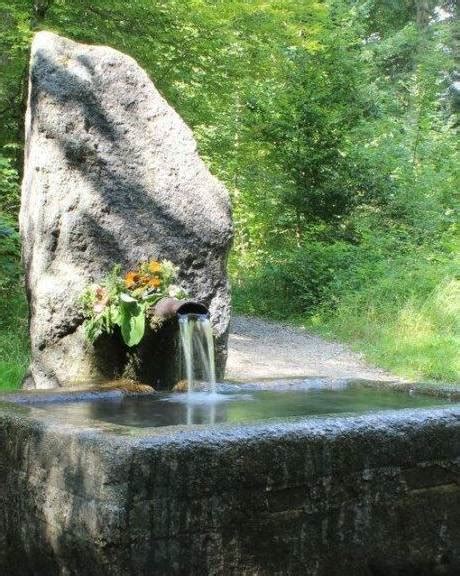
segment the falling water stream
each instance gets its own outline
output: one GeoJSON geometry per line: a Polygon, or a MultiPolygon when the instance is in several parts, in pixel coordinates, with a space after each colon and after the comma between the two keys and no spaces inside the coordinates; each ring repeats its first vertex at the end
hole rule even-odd
{"type": "Polygon", "coordinates": [[[209,404],[209,423],[213,424],[215,420],[215,403],[218,396],[216,387],[214,344],[211,323],[207,314],[185,314],[179,316],[180,335],[182,354],[182,363],[187,383],[187,423],[191,424],[195,417],[195,411],[205,404],[209,404]]]}
{"type": "Polygon", "coordinates": [[[211,324],[208,315],[204,314],[185,314],[179,316],[180,335],[183,358],[183,363],[187,385],[187,390],[189,394],[197,391],[215,394],[216,390],[215,364],[214,347],[211,324]]]}

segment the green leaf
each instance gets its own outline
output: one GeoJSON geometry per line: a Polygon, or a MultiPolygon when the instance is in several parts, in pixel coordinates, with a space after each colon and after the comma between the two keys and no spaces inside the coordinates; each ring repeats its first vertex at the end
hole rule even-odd
{"type": "Polygon", "coordinates": [[[142,340],[145,330],[145,311],[144,306],[140,305],[133,299],[135,301],[129,303],[121,300],[120,305],[120,312],[119,323],[123,339],[127,346],[131,347],[137,345],[142,340]]]}
{"type": "Polygon", "coordinates": [[[133,303],[137,303],[137,300],[128,294],[127,294],[123,292],[120,295],[120,300],[124,302],[124,303],[128,303],[132,304],[133,303]]]}

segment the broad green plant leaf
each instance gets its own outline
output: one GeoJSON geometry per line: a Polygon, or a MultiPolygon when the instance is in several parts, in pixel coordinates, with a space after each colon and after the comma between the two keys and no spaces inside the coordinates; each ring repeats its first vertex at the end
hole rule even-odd
{"type": "Polygon", "coordinates": [[[121,293],[120,296],[120,300],[125,303],[128,304],[138,303],[137,302],[137,300],[133,297],[128,294],[124,293],[121,293]]]}
{"type": "Polygon", "coordinates": [[[132,347],[138,344],[142,340],[145,330],[145,307],[141,305],[133,298],[131,302],[124,298],[120,298],[120,310],[119,323],[123,339],[127,346],[132,347]]]}

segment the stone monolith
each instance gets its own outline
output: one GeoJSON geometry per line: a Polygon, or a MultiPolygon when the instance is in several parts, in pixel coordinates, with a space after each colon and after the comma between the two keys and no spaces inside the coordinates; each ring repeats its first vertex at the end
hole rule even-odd
{"type": "Polygon", "coordinates": [[[145,72],[132,58],[109,47],[84,45],[48,32],[38,32],[32,44],[29,94],[26,118],[26,149],[20,220],[30,317],[32,360],[25,386],[40,388],[72,385],[122,375],[125,350],[120,344],[110,340],[95,348],[85,340],[81,326],[83,319],[77,299],[87,282],[100,280],[117,262],[126,270],[149,258],[170,259],[180,268],[180,282],[187,286],[191,297],[208,305],[216,338],[218,374],[222,375],[225,364],[227,335],[230,311],[226,263],[232,236],[230,201],[226,189],[210,172],[199,156],[191,130],[160,94],[145,72]]]}

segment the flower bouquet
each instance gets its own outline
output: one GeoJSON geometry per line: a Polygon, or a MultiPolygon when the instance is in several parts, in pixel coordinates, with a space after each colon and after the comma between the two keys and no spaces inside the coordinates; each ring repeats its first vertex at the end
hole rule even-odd
{"type": "Polygon", "coordinates": [[[112,334],[115,326],[120,328],[123,340],[127,346],[132,347],[139,343],[144,336],[146,323],[146,314],[148,310],[164,297],[173,297],[181,300],[187,296],[186,292],[174,283],[176,279],[178,270],[173,263],[167,260],[153,260],[139,264],[138,268],[121,275],[121,265],[116,265],[112,270],[100,283],[87,285],[80,298],[85,319],[83,326],[87,338],[92,343],[103,333],[112,334]]]}

